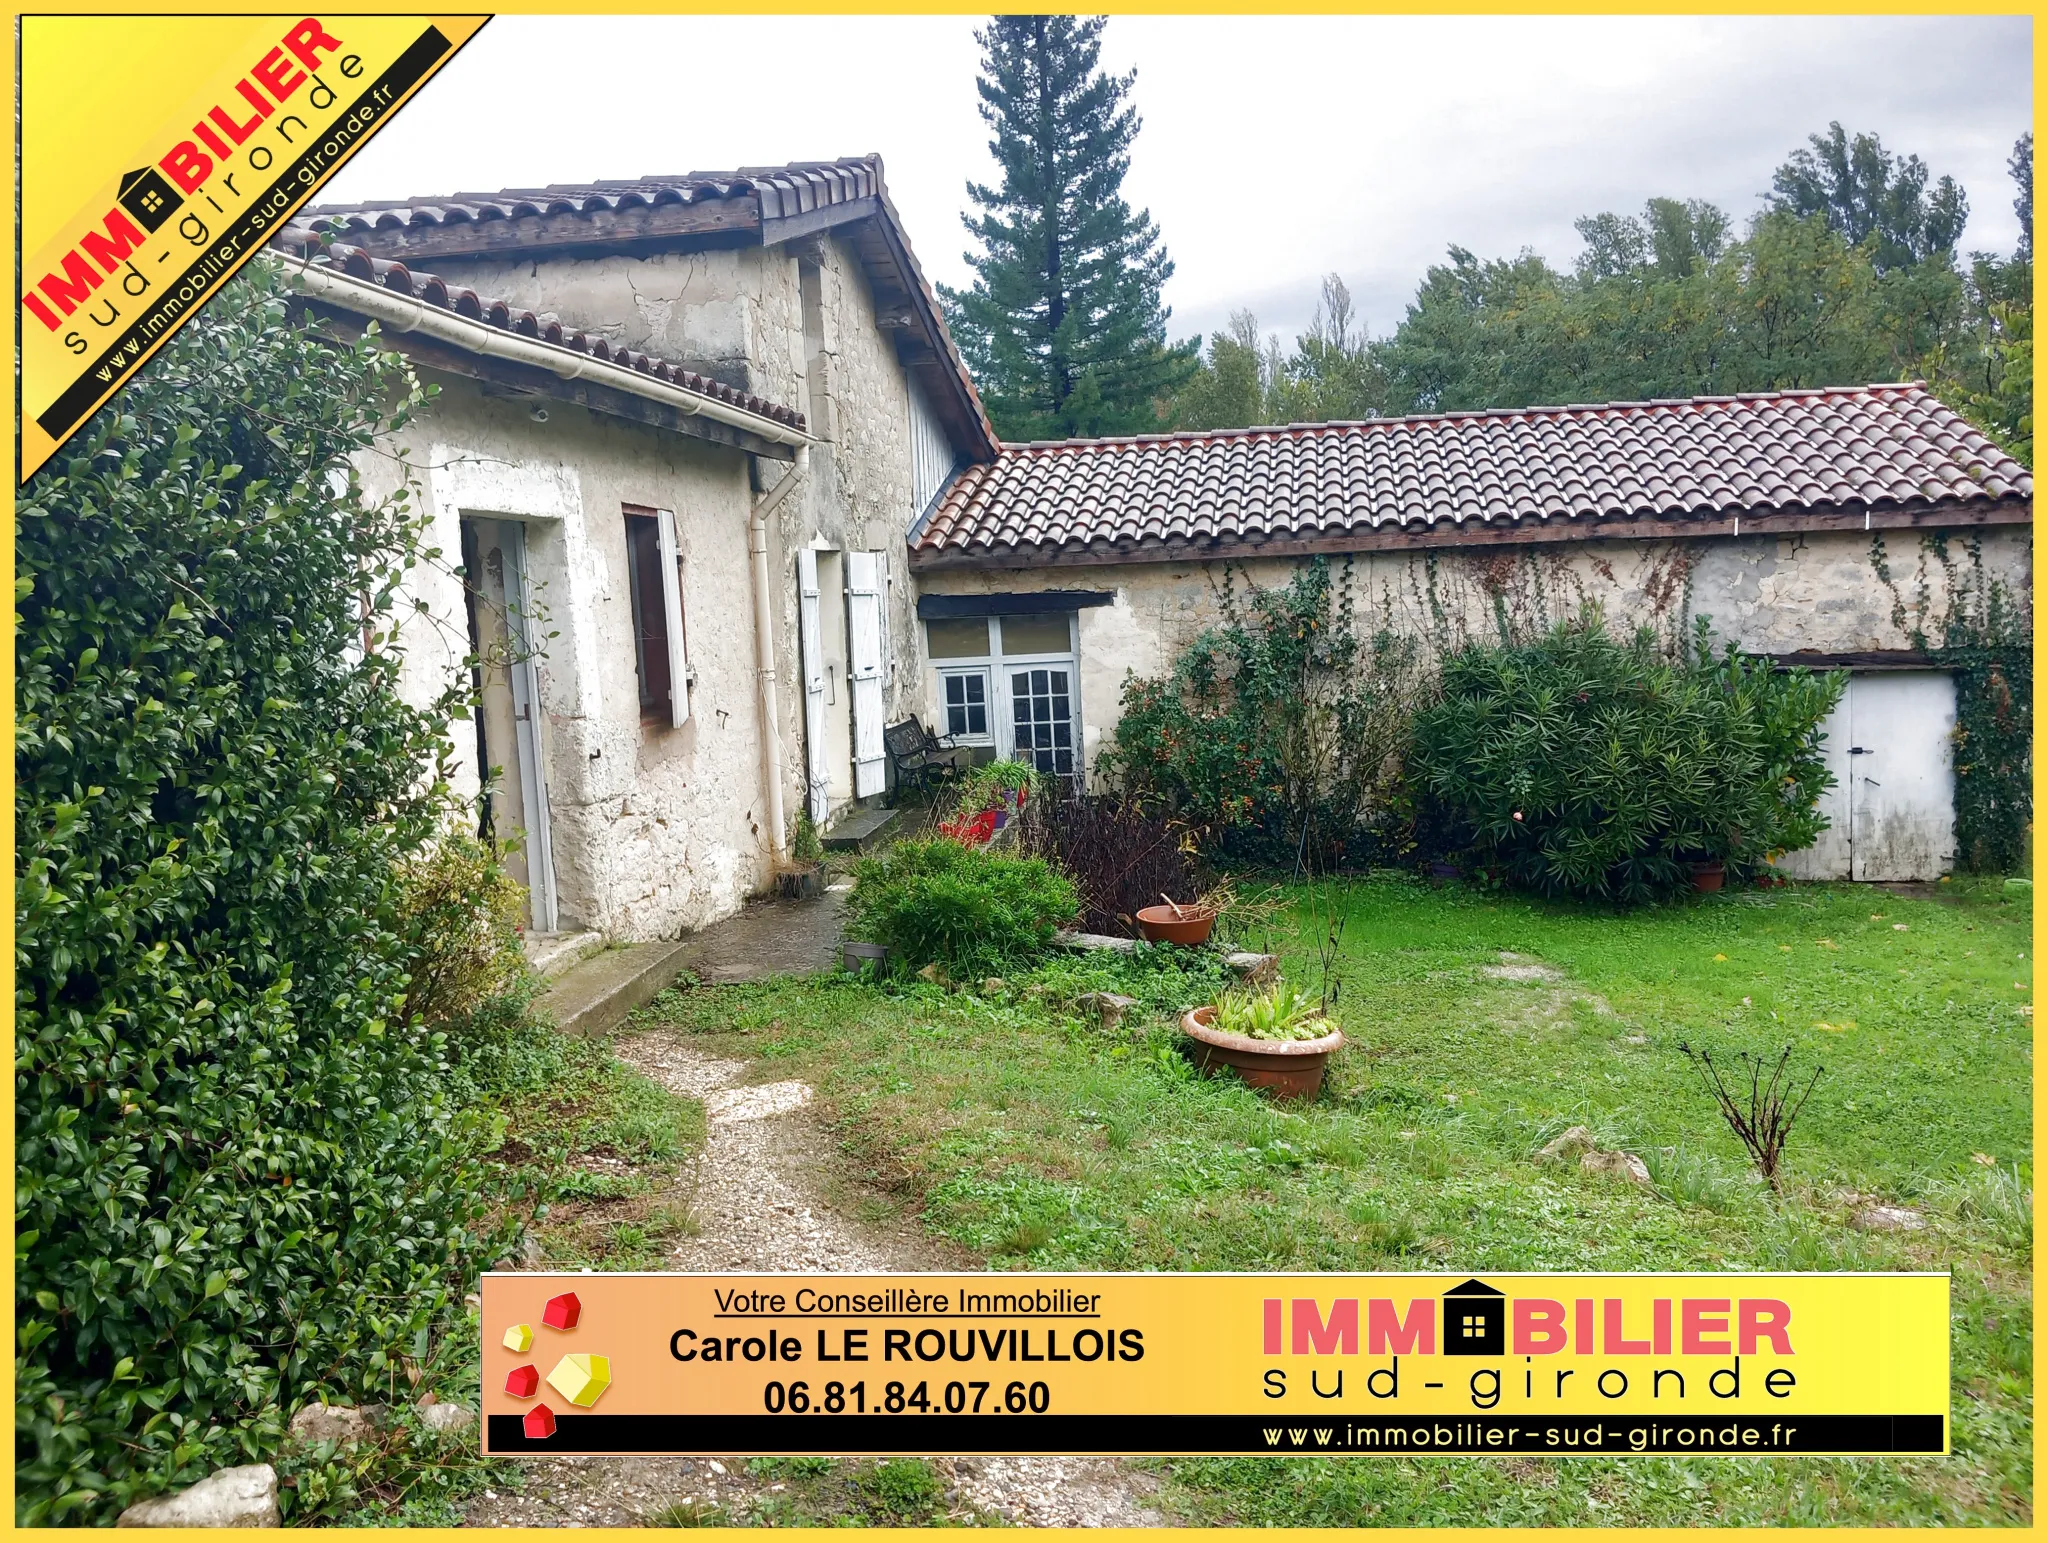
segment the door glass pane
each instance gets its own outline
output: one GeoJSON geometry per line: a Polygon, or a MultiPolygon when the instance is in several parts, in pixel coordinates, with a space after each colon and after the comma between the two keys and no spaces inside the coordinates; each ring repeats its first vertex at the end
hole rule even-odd
{"type": "Polygon", "coordinates": [[[1003,652],[1007,655],[1064,654],[1072,651],[1068,613],[1055,615],[1003,617],[1001,624],[1003,652]]]}
{"type": "Polygon", "coordinates": [[[1068,670],[1060,668],[1012,672],[1014,758],[1032,763],[1042,774],[1068,776],[1075,770],[1068,670]]]}
{"type": "Polygon", "coordinates": [[[932,620],[927,622],[929,656],[934,659],[959,658],[982,658],[990,655],[988,622],[986,618],[932,620]]]}

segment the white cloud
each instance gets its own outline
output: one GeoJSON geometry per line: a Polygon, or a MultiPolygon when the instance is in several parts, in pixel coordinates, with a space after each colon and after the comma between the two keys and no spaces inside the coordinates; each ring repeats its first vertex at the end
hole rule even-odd
{"type": "MultiPolygon", "coordinates": [[[[1742,220],[1757,207],[1775,165],[1834,118],[1961,180],[1972,198],[1966,247],[2009,249],[2017,234],[2004,158],[2032,118],[2030,17],[1115,17],[1105,33],[1105,63],[1139,69],[1136,100],[1145,120],[1126,192],[1159,220],[1178,269],[1169,289],[1175,335],[1216,329],[1241,305],[1286,337],[1306,323],[1322,272],[1341,271],[1376,332],[1392,327],[1425,268],[1453,241],[1488,256],[1530,247],[1562,265],[1577,249],[1573,218],[1662,195],[1711,198],[1742,220]]],[[[994,175],[974,94],[974,17],[499,17],[320,196],[341,201],[712,169],[879,151],[922,263],[935,280],[964,283],[963,183],[994,175]]]]}

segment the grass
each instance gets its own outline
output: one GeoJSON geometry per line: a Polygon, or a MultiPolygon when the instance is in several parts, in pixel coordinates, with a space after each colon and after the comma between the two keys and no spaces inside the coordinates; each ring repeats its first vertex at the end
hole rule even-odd
{"type": "MultiPolygon", "coordinates": [[[[1192,1520],[1265,1524],[1519,1523],[2022,1522],[2031,1518],[2031,981],[2029,892],[1958,882],[1937,902],[1840,885],[1740,891],[1627,915],[1381,877],[1335,887],[1343,927],[1338,1014],[1353,1041],[1313,1106],[1284,1110],[1229,1081],[1197,1078],[1174,1047],[1171,1013],[1214,992],[1214,974],[1180,970],[1165,952],[1123,963],[1059,959],[985,996],[821,977],[667,995],[656,1012],[719,1053],[754,1055],[819,1086],[856,1164],[921,1208],[927,1225],[1001,1268],[1327,1270],[1950,1269],[1954,1275],[1954,1455],[1946,1459],[1822,1460],[1182,1460],[1164,1464],[1168,1501],[1192,1520]],[[1765,1194],[1677,1047],[1680,1040],[1724,1052],[1793,1050],[1796,1065],[1827,1067],[1787,1153],[1782,1201],[1765,1194]],[[1542,1144],[1574,1123],[1646,1159],[1649,1189],[1534,1164],[1542,1144]],[[1922,1232],[1865,1234],[1848,1217],[1872,1198],[1924,1212],[1922,1232]],[[1076,1003],[1090,989],[1122,990],[1144,1007],[1105,1032],[1076,1003]]],[[[1313,929],[1301,893],[1270,929],[1291,979],[1314,988],[1313,929]]]]}
{"type": "MultiPolygon", "coordinates": [[[[505,1132],[497,1152],[506,1200],[528,1215],[544,1268],[660,1269],[676,1237],[695,1232],[697,1224],[676,1196],[681,1164],[702,1142],[706,1117],[700,1103],[670,1093],[614,1057],[604,1042],[561,1035],[531,1020],[523,997],[493,1007],[460,1041],[460,1077],[464,1096],[500,1112],[505,1132]]],[[[515,1489],[525,1481],[521,1464],[479,1455],[476,1429],[445,1436],[422,1424],[414,1402],[429,1390],[446,1402],[475,1406],[479,1374],[480,1323],[473,1303],[447,1330],[422,1345],[386,1394],[391,1412],[366,1442],[287,1449],[278,1466],[292,1525],[454,1526],[486,1488],[515,1489]]]]}

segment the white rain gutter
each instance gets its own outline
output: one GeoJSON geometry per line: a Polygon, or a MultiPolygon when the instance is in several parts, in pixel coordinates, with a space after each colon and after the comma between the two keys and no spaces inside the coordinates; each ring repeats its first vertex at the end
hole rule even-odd
{"type": "Polygon", "coordinates": [[[541,368],[564,380],[584,379],[666,405],[685,415],[702,416],[775,443],[797,447],[800,459],[809,438],[803,431],[758,414],[673,385],[618,363],[598,359],[565,346],[523,336],[334,270],[291,261],[286,267],[291,280],[305,294],[379,321],[389,332],[417,332],[482,356],[500,358],[541,368]]]}
{"type": "Polygon", "coordinates": [[[777,864],[787,861],[787,834],[783,788],[783,766],[779,719],[774,632],[771,603],[773,592],[767,535],[768,522],[808,472],[808,445],[799,445],[794,463],[773,487],[754,501],[749,522],[749,541],[753,570],[753,600],[763,732],[763,764],[771,853],[777,864]]]}

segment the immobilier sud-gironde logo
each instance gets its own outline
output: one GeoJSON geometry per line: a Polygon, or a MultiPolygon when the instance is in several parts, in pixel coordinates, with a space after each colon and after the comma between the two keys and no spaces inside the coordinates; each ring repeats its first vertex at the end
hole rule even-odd
{"type": "Polygon", "coordinates": [[[30,17],[22,29],[22,247],[19,477],[26,480],[483,24],[482,16],[338,16],[253,17],[30,17]],[[79,59],[104,59],[110,55],[134,68],[79,72],[79,59]]]}

